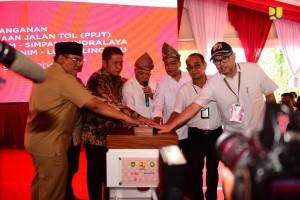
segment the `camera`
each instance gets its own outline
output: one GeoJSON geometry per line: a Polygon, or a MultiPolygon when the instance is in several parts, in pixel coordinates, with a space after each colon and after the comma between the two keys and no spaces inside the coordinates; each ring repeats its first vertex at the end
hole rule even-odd
{"type": "MultiPolygon", "coordinates": [[[[2,64],[7,68],[17,73],[22,76],[27,78],[37,83],[40,83],[45,81],[47,76],[47,74],[44,69],[35,62],[6,42],[0,41],[0,64],[2,64]]],[[[4,85],[5,84],[5,80],[0,77],[0,84],[4,85]]]]}
{"type": "Polygon", "coordinates": [[[241,133],[232,133],[224,132],[219,138],[216,145],[216,149],[221,161],[233,172],[234,178],[233,199],[247,199],[264,200],[269,199],[273,200],[292,199],[300,199],[300,117],[292,111],[285,105],[279,104],[267,104],[264,121],[264,125],[261,131],[253,134],[249,139],[241,133]],[[277,117],[279,113],[287,114],[290,122],[289,127],[286,132],[281,133],[278,128],[278,122],[277,117]]]}

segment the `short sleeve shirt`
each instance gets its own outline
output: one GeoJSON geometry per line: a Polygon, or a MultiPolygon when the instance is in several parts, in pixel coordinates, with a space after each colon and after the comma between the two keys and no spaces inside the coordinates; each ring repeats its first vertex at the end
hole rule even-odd
{"type": "Polygon", "coordinates": [[[37,155],[53,157],[62,155],[66,153],[71,141],[71,138],[75,122],[77,108],[83,107],[93,97],[89,91],[77,81],[75,77],[66,73],[62,67],[59,64],[55,63],[47,69],[47,78],[45,82],[33,85],[29,105],[29,113],[25,135],[24,143],[26,148],[29,152],[37,155]]]}
{"type": "Polygon", "coordinates": [[[206,83],[203,89],[193,102],[205,107],[211,101],[215,101],[217,104],[224,123],[224,129],[225,131],[242,133],[250,137],[255,132],[261,130],[263,124],[265,108],[265,101],[264,96],[274,93],[278,87],[264,72],[258,64],[254,63],[239,63],[236,67],[241,76],[239,93],[238,90],[238,72],[231,80],[220,73],[215,74],[213,78],[206,83]],[[242,123],[234,122],[230,121],[230,110],[233,104],[237,104],[237,97],[232,93],[223,79],[226,78],[228,83],[233,90],[239,97],[239,102],[244,108],[244,115],[242,123]]]}

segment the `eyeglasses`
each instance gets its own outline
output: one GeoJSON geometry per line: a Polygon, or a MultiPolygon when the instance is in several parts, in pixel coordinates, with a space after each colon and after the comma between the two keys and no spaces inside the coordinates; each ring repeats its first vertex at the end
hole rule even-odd
{"type": "Polygon", "coordinates": [[[83,59],[73,58],[66,55],[62,55],[65,57],[71,59],[74,63],[79,64],[83,64],[85,60],[83,57],[83,59]]]}
{"type": "Polygon", "coordinates": [[[220,57],[222,58],[220,59],[213,58],[213,62],[216,66],[217,65],[221,64],[221,60],[223,63],[227,63],[228,62],[230,57],[232,54],[231,52],[231,54],[224,56],[220,57]]]}
{"type": "Polygon", "coordinates": [[[197,70],[200,69],[201,65],[202,64],[198,63],[194,65],[195,66],[189,65],[188,64],[186,69],[189,71],[197,70]]]}

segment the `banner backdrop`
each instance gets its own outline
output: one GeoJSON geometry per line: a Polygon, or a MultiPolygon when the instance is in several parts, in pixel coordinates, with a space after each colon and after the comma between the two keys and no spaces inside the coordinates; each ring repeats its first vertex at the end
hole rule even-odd
{"type": "MultiPolygon", "coordinates": [[[[76,2],[60,1],[0,1],[0,40],[8,43],[35,61],[45,69],[53,62],[54,53],[54,43],[62,41],[76,41],[84,45],[84,55],[86,59],[82,72],[78,74],[85,83],[91,74],[95,71],[101,68],[101,62],[102,52],[105,46],[117,46],[121,48],[124,53],[124,66],[121,75],[127,78],[133,78],[133,67],[136,59],[147,51],[154,61],[155,67],[152,73],[152,81],[157,82],[165,73],[161,57],[161,48],[164,41],[177,48],[178,35],[177,26],[177,0],[160,1],[156,0],[152,1],[139,1],[129,0],[116,4],[108,3],[117,1],[99,1],[95,2],[89,1],[76,2]]],[[[31,80],[28,80],[0,65],[0,77],[6,80],[5,85],[0,88],[0,102],[28,102],[32,84],[31,80]]]]}

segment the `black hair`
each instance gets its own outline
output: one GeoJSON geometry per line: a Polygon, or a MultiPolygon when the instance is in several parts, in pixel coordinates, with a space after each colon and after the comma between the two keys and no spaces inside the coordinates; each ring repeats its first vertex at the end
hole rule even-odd
{"type": "Polygon", "coordinates": [[[113,46],[107,46],[109,47],[105,47],[102,54],[102,60],[105,60],[107,62],[111,59],[112,55],[119,54],[123,56],[123,53],[121,49],[117,47],[113,46]]]}
{"type": "Polygon", "coordinates": [[[197,56],[202,60],[200,61],[205,62],[204,56],[202,54],[198,53],[193,53],[188,56],[188,57],[193,56],[197,56]]]}
{"type": "Polygon", "coordinates": [[[56,54],[53,58],[53,59],[55,63],[58,59],[60,55],[56,54]]]}
{"type": "Polygon", "coordinates": [[[286,96],[292,98],[290,99],[294,99],[293,94],[289,93],[284,93],[280,95],[282,96],[280,97],[286,96]]]}
{"type": "Polygon", "coordinates": [[[296,98],[297,98],[297,93],[293,91],[289,92],[296,98]]]}

